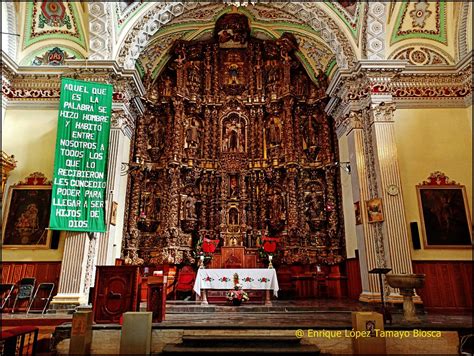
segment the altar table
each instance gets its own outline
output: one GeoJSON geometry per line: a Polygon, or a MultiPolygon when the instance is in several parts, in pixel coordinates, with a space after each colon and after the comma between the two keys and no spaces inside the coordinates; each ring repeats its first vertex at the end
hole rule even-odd
{"type": "Polygon", "coordinates": [[[239,277],[239,283],[242,287],[243,290],[266,290],[266,297],[265,304],[267,305],[271,304],[270,297],[270,290],[273,290],[273,294],[277,297],[279,288],[278,284],[277,275],[275,269],[205,269],[203,268],[198,270],[193,289],[201,299],[202,304],[207,304],[207,299],[206,290],[210,289],[229,290],[234,288],[234,274],[237,273],[239,277]]]}

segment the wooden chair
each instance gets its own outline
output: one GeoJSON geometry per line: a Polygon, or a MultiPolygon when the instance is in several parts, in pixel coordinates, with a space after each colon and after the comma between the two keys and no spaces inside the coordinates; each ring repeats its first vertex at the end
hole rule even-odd
{"type": "Polygon", "coordinates": [[[176,284],[174,290],[174,300],[176,300],[177,291],[178,292],[191,292],[191,296],[193,293],[193,288],[196,276],[196,273],[191,266],[184,266],[179,272],[176,284]]]}

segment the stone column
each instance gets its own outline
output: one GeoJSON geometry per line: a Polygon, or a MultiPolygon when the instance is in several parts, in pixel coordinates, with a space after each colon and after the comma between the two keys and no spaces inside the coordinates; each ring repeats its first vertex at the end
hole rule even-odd
{"type": "MultiPolygon", "coordinates": [[[[383,202],[384,223],[382,225],[385,246],[392,273],[396,274],[407,273],[413,273],[409,243],[409,237],[402,192],[397,150],[395,136],[395,130],[393,117],[393,113],[395,109],[395,103],[386,104],[383,102],[379,104],[373,103],[368,111],[369,115],[368,120],[368,131],[371,135],[373,150],[374,163],[373,165],[377,173],[378,196],[382,198],[383,202]],[[389,194],[387,188],[394,185],[398,188],[398,192],[389,194]]],[[[392,292],[388,297],[388,301],[401,301],[400,294],[392,292]]]]}
{"type": "MultiPolygon", "coordinates": [[[[367,272],[377,267],[387,267],[392,269],[392,273],[412,273],[412,267],[408,236],[408,229],[401,190],[401,181],[398,165],[393,116],[395,108],[390,91],[392,78],[404,67],[400,63],[390,62],[384,70],[377,69],[371,61],[365,61],[358,68],[358,73],[344,73],[337,75],[335,81],[330,86],[329,91],[333,96],[326,109],[336,120],[337,137],[347,136],[351,169],[352,202],[360,201],[361,210],[364,217],[363,224],[356,226],[362,285],[361,301],[380,301],[380,289],[376,275],[367,272]],[[382,198],[383,221],[368,223],[366,202],[374,198],[382,198]],[[398,193],[389,195],[386,188],[395,184],[399,189],[398,193]]],[[[387,301],[400,302],[401,298],[385,283],[384,292],[387,301]]]]}
{"type": "Polygon", "coordinates": [[[66,232],[66,237],[58,289],[58,294],[52,299],[51,306],[52,309],[67,309],[72,308],[78,305],[83,305],[88,303],[88,297],[90,284],[91,274],[87,275],[90,270],[91,259],[95,259],[96,241],[96,237],[93,236],[89,237],[87,233],[66,232]]]}
{"type": "Polygon", "coordinates": [[[125,204],[125,195],[119,197],[121,162],[126,135],[130,137],[131,131],[123,112],[119,111],[114,113],[111,122],[112,126],[110,134],[108,160],[108,173],[106,193],[106,213],[107,233],[87,233],[65,232],[66,237],[58,289],[58,293],[53,299],[51,303],[53,309],[68,309],[78,305],[88,304],[90,288],[95,284],[95,265],[111,265],[114,261],[114,244],[121,248],[121,241],[116,241],[123,227],[110,225],[110,209],[114,198],[120,204],[125,204]]]}
{"type": "Polygon", "coordinates": [[[128,128],[126,117],[124,112],[120,110],[114,112],[112,116],[111,129],[109,139],[108,168],[106,195],[106,220],[108,229],[107,233],[98,234],[98,248],[97,265],[113,265],[116,257],[116,248],[120,252],[122,241],[123,226],[113,225],[110,224],[111,210],[114,202],[123,207],[125,204],[125,194],[120,194],[121,188],[125,183],[121,176],[122,163],[129,163],[123,162],[123,157],[128,157],[129,153],[123,151],[129,147],[124,143],[131,138],[131,132],[128,128]]]}

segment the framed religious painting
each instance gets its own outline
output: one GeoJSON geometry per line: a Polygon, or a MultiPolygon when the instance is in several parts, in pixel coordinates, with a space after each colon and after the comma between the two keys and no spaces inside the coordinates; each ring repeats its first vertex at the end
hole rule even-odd
{"type": "Polygon", "coordinates": [[[367,214],[367,219],[368,223],[382,222],[384,220],[382,208],[382,199],[380,198],[374,198],[367,201],[366,200],[367,214]]]}
{"type": "Polygon", "coordinates": [[[51,185],[16,185],[9,188],[8,196],[4,213],[2,236],[3,248],[23,248],[30,249],[49,248],[51,239],[52,231],[48,229],[50,216],[50,211],[52,195],[52,189],[51,185]]]}
{"type": "Polygon", "coordinates": [[[442,172],[434,172],[428,179],[428,180],[417,186],[417,193],[425,248],[472,248],[472,231],[471,220],[466,193],[465,186],[461,185],[449,180],[442,172]]]}
{"type": "Polygon", "coordinates": [[[110,217],[110,224],[114,226],[116,226],[117,220],[118,207],[118,203],[114,201],[112,203],[110,217]]]}

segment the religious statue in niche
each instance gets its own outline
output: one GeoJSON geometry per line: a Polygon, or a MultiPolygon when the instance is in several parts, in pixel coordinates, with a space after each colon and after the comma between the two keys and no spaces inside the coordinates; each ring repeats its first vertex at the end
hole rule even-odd
{"type": "Polygon", "coordinates": [[[222,137],[222,148],[223,152],[231,152],[240,153],[244,152],[245,148],[245,141],[244,143],[245,135],[245,126],[242,119],[236,115],[232,115],[223,122],[222,137]]]}
{"type": "Polygon", "coordinates": [[[320,123],[322,114],[319,110],[314,113],[303,117],[303,147],[307,156],[311,159],[316,160],[321,147],[320,146],[319,137],[319,133],[321,125],[320,123]]]}
{"type": "Polygon", "coordinates": [[[285,223],[285,212],[286,212],[284,199],[281,192],[275,188],[270,188],[268,199],[268,216],[269,228],[271,233],[275,233],[279,232],[284,227],[285,223]]]}
{"type": "Polygon", "coordinates": [[[157,113],[151,115],[149,122],[147,149],[151,159],[154,161],[158,160],[163,152],[164,145],[165,139],[165,125],[162,121],[157,113]]]}
{"type": "Polygon", "coordinates": [[[239,189],[238,176],[236,175],[232,175],[230,176],[229,189],[229,195],[231,199],[234,198],[238,198],[239,194],[239,189]]]}
{"type": "Polygon", "coordinates": [[[162,83],[162,96],[164,97],[168,97],[172,96],[173,90],[172,92],[173,85],[172,81],[169,75],[168,75],[164,77],[162,83]]]}
{"type": "Polygon", "coordinates": [[[157,216],[160,210],[161,202],[161,201],[157,195],[158,190],[156,184],[153,184],[152,187],[149,192],[145,201],[145,210],[146,218],[150,219],[151,220],[157,220],[157,216]]]}
{"type": "Polygon", "coordinates": [[[140,231],[149,232],[154,232],[157,230],[159,223],[159,214],[161,207],[161,200],[158,194],[160,190],[156,181],[151,181],[150,179],[146,179],[145,184],[146,190],[143,192],[142,196],[139,220],[137,226],[140,231]]]}
{"type": "Polygon", "coordinates": [[[199,92],[201,83],[200,66],[200,62],[196,61],[191,61],[188,70],[188,76],[187,78],[189,94],[192,95],[197,95],[199,92]]]}
{"type": "Polygon", "coordinates": [[[268,126],[267,133],[267,142],[268,142],[270,146],[279,146],[281,143],[281,124],[279,118],[276,116],[272,116],[270,119],[268,126]]]}
{"type": "Polygon", "coordinates": [[[185,198],[184,203],[184,219],[187,220],[194,220],[197,218],[196,209],[196,200],[193,193],[192,192],[185,198]]]}
{"type": "Polygon", "coordinates": [[[267,64],[268,71],[267,72],[266,90],[272,95],[272,99],[276,96],[278,88],[278,84],[280,79],[280,69],[277,64],[278,63],[272,63],[275,61],[269,61],[267,64]]]}
{"type": "Polygon", "coordinates": [[[295,88],[295,93],[298,97],[302,97],[306,95],[306,79],[303,73],[299,73],[296,79],[295,88]]]}
{"type": "MultiPolygon", "coordinates": [[[[199,148],[200,136],[201,129],[199,120],[194,117],[192,117],[186,131],[186,148],[196,150],[199,148]]],[[[198,152],[193,152],[196,153],[198,152]]]]}
{"type": "Polygon", "coordinates": [[[304,202],[305,202],[305,211],[307,222],[312,230],[319,228],[322,222],[324,221],[325,217],[324,201],[322,193],[317,191],[317,188],[314,184],[310,189],[310,190],[306,195],[304,202]]]}
{"type": "Polygon", "coordinates": [[[239,84],[240,84],[239,77],[239,67],[237,64],[233,63],[229,65],[228,70],[228,84],[232,85],[239,84]]]}
{"type": "Polygon", "coordinates": [[[223,63],[222,70],[223,74],[222,78],[223,90],[229,95],[238,95],[242,93],[245,88],[245,75],[244,66],[245,62],[243,58],[243,52],[236,50],[229,50],[225,55],[225,59],[223,63]]]}
{"type": "Polygon", "coordinates": [[[229,225],[238,225],[239,223],[239,216],[237,208],[232,208],[230,209],[229,210],[229,225]]]}

